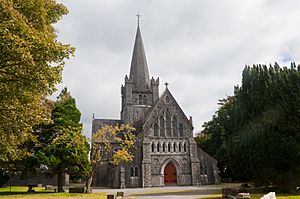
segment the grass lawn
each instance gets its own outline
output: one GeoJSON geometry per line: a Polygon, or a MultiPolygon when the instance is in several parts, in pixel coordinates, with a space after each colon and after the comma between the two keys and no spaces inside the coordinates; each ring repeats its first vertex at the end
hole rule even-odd
{"type": "Polygon", "coordinates": [[[9,186],[8,187],[0,188],[0,199],[4,198],[6,199],[10,198],[27,199],[63,199],[67,198],[72,199],[70,198],[81,199],[106,199],[106,194],[104,193],[80,194],[72,193],[53,193],[53,191],[48,191],[46,190],[42,187],[38,187],[32,188],[37,192],[35,193],[27,193],[28,187],[22,186],[13,186],[12,185],[11,190],[9,186]]]}

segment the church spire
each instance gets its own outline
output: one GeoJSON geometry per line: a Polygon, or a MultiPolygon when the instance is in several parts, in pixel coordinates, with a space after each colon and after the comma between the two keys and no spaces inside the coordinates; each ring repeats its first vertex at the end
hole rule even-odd
{"type": "Polygon", "coordinates": [[[139,89],[146,89],[150,87],[150,81],[149,74],[146,57],[145,53],[142,39],[139,24],[139,19],[140,15],[139,12],[137,16],[138,18],[138,23],[134,47],[131,64],[130,73],[129,79],[133,80],[134,87],[138,88],[139,89]]]}

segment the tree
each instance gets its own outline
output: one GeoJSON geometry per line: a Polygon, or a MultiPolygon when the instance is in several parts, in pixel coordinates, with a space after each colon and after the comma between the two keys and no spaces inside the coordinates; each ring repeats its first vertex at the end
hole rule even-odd
{"type": "Polygon", "coordinates": [[[67,14],[67,9],[63,5],[59,4],[54,0],[0,0],[0,160],[2,167],[10,168],[13,163],[32,155],[29,151],[24,150],[23,146],[26,141],[35,139],[32,133],[32,126],[49,120],[51,110],[48,105],[46,97],[55,91],[55,85],[61,81],[61,74],[64,64],[64,60],[73,54],[74,49],[57,41],[56,33],[53,24],[60,20],[63,15],[67,14]]]}
{"type": "Polygon", "coordinates": [[[110,163],[115,166],[119,165],[123,162],[129,162],[133,160],[133,155],[131,151],[135,144],[135,133],[136,129],[132,127],[128,124],[127,125],[121,124],[122,125],[109,126],[111,125],[106,125],[101,128],[92,136],[91,143],[90,166],[90,171],[87,177],[86,184],[87,192],[90,193],[91,191],[92,178],[94,173],[98,167],[99,167],[104,163],[110,155],[112,159],[110,163]]]}
{"type": "Polygon", "coordinates": [[[217,158],[222,163],[224,168],[233,171],[230,176],[241,181],[246,181],[251,180],[260,185],[267,185],[271,183],[277,185],[283,192],[295,192],[296,187],[300,185],[299,177],[300,175],[300,90],[300,67],[292,63],[290,67],[280,67],[276,62],[274,66],[258,65],[246,66],[242,74],[242,85],[234,88],[234,96],[222,100],[221,106],[211,120],[203,125],[204,129],[203,131],[209,138],[203,145],[207,151],[217,158]]]}
{"type": "Polygon", "coordinates": [[[39,126],[36,129],[36,135],[38,139],[38,143],[36,147],[35,156],[39,164],[47,165],[52,173],[57,175],[58,192],[63,192],[62,181],[64,173],[86,176],[89,169],[90,171],[88,157],[89,149],[89,145],[86,139],[82,134],[82,125],[80,121],[81,112],[76,107],[75,99],[71,97],[70,93],[64,88],[59,95],[57,100],[54,104],[51,117],[53,123],[39,126]]]}

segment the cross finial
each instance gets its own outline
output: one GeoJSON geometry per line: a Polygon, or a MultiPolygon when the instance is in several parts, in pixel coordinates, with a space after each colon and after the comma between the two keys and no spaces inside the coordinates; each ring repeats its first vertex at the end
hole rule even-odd
{"type": "Polygon", "coordinates": [[[168,88],[169,83],[167,81],[165,84],[166,88],[168,88]]]}
{"type": "Polygon", "coordinates": [[[141,16],[139,12],[138,12],[136,16],[137,16],[137,22],[139,26],[140,18],[141,16]]]}

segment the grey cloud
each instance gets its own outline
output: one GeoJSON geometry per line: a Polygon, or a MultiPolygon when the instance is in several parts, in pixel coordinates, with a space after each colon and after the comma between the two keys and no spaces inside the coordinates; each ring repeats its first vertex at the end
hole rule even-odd
{"type": "Polygon", "coordinates": [[[70,12],[57,26],[60,40],[72,44],[77,48],[76,57],[68,61],[64,73],[64,85],[68,86],[74,96],[82,113],[82,120],[87,136],[91,131],[91,118],[93,113],[100,118],[118,118],[120,110],[120,87],[124,80],[124,76],[129,73],[131,57],[136,28],[136,14],[138,10],[142,13],[141,24],[141,30],[143,38],[151,77],[160,77],[161,84],[160,91],[164,89],[163,82],[170,81],[170,89],[187,115],[192,115],[194,119],[194,126],[198,132],[203,122],[208,121],[217,108],[217,100],[233,93],[233,86],[240,83],[243,66],[258,63],[267,64],[277,62],[287,65],[289,60],[300,64],[300,11],[300,1],[260,0],[245,1],[235,0],[220,1],[216,0],[191,1],[173,0],[164,0],[160,1],[148,0],[79,0],[75,1],[59,0],[69,8],[70,12]]]}

